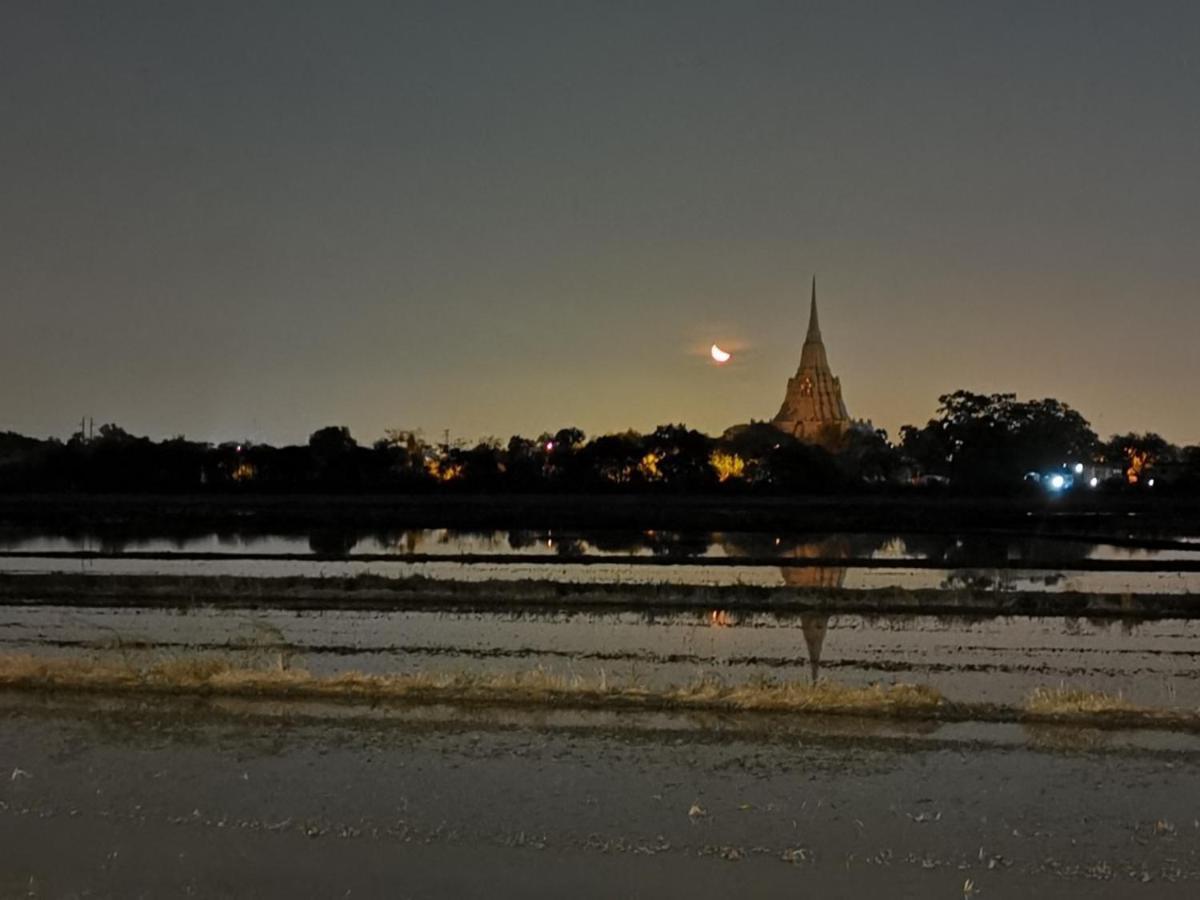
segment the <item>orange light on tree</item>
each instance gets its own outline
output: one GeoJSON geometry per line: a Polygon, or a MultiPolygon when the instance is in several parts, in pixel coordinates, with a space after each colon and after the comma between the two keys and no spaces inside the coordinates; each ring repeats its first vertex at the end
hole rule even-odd
{"type": "Polygon", "coordinates": [[[725,482],[732,479],[739,480],[745,478],[746,461],[734,453],[727,453],[715,450],[710,457],[710,464],[717,475],[719,482],[725,482]]]}

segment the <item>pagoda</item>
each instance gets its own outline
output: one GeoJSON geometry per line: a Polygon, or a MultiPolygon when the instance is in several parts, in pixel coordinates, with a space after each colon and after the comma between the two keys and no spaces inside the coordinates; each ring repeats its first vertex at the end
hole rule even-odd
{"type": "Polygon", "coordinates": [[[849,428],[851,423],[842,395],[840,381],[830,369],[819,326],[814,275],[813,280],[809,323],[798,370],[788,382],[784,401],[772,424],[780,430],[806,442],[817,443],[839,436],[849,428]]]}

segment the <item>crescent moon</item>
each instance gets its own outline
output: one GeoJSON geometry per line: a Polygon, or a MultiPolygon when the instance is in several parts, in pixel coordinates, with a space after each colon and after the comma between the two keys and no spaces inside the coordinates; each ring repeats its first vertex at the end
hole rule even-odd
{"type": "Polygon", "coordinates": [[[731,358],[731,354],[723,350],[717,345],[714,343],[710,349],[710,353],[713,360],[719,364],[727,362],[731,358]]]}

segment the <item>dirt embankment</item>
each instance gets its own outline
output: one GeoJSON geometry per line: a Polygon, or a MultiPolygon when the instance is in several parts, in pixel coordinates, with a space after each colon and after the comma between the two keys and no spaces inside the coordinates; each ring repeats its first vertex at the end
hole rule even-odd
{"type": "Polygon", "coordinates": [[[920,721],[1011,722],[1130,729],[1137,727],[1200,733],[1200,713],[1138,707],[1117,696],[1066,688],[1038,688],[1020,706],[952,701],[926,685],[903,684],[852,686],[822,680],[815,683],[761,679],[732,684],[704,677],[683,685],[654,690],[638,684],[553,675],[540,670],[480,676],[467,673],[371,674],[351,672],[319,677],[301,669],[238,667],[220,658],[190,653],[144,668],[126,663],[23,655],[0,656],[0,688],[20,691],[234,697],[282,700],[552,708],[857,716],[920,721]]]}
{"type": "Polygon", "coordinates": [[[537,580],[513,581],[460,581],[413,576],[399,579],[366,574],[350,577],[274,577],[48,574],[0,574],[0,605],[32,605],[50,603],[80,607],[99,606],[177,608],[199,605],[240,608],[393,610],[402,609],[478,609],[492,611],[616,611],[651,612],[724,610],[784,614],[814,612],[892,615],[1042,616],[1121,619],[1200,618],[1200,604],[1188,594],[1114,594],[973,589],[852,589],[773,587],[743,585],[593,584],[537,580]]]}

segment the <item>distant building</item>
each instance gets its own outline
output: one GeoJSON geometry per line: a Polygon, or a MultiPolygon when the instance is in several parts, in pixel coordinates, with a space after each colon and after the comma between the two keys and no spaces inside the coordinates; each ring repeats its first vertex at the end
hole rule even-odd
{"type": "Polygon", "coordinates": [[[819,443],[838,437],[851,427],[852,423],[842,397],[840,380],[831,373],[819,326],[814,276],[813,283],[808,331],[802,350],[800,364],[795,376],[789,379],[783,404],[772,422],[776,428],[806,442],[819,443]]]}

